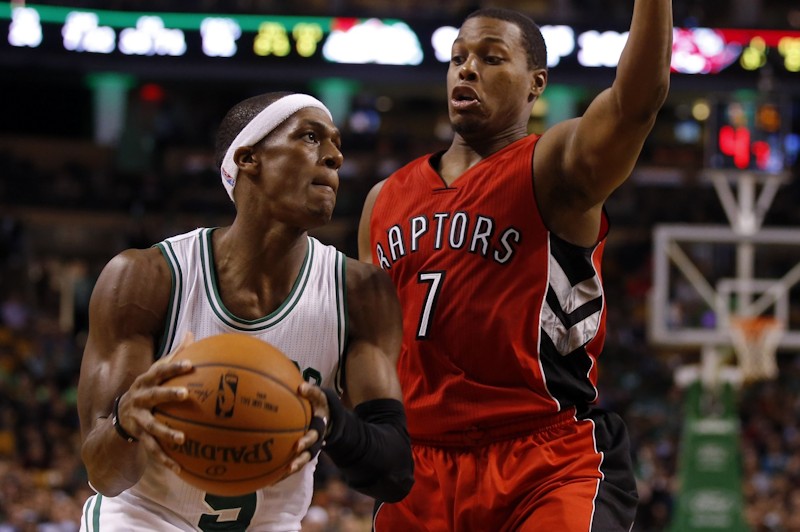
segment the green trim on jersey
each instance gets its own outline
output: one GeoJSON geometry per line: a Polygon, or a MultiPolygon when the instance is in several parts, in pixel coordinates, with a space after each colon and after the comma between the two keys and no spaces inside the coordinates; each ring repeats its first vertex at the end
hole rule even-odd
{"type": "Polygon", "coordinates": [[[205,229],[200,239],[201,247],[201,263],[207,299],[214,314],[227,326],[240,331],[252,332],[265,330],[281,322],[291,311],[295,307],[304,291],[310,276],[314,253],[314,246],[309,238],[307,242],[308,249],[299,273],[290,293],[284,302],[274,311],[268,315],[254,320],[245,320],[234,315],[226,308],[219,294],[211,240],[212,229],[205,229]]]}
{"type": "Polygon", "coordinates": [[[101,494],[97,493],[94,497],[94,504],[88,503],[85,506],[85,512],[84,517],[87,529],[91,531],[100,531],[100,510],[103,497],[101,494]],[[91,513],[91,522],[90,519],[90,507],[92,508],[91,513]]]}
{"type": "Polygon", "coordinates": [[[166,355],[174,342],[178,315],[180,311],[180,304],[182,300],[183,282],[183,274],[181,270],[171,242],[166,241],[155,245],[159,249],[164,257],[169,267],[171,275],[171,284],[170,301],[166,317],[166,323],[160,345],[156,354],[156,358],[166,355]]]}

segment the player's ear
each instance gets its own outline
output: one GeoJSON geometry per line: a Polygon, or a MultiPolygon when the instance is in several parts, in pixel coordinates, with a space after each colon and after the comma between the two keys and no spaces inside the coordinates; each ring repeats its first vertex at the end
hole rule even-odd
{"type": "Polygon", "coordinates": [[[532,98],[538,98],[542,93],[547,85],[548,73],[546,69],[540,69],[542,68],[531,71],[531,84],[530,88],[532,98]]]}
{"type": "Polygon", "coordinates": [[[252,171],[257,164],[254,148],[250,146],[243,146],[236,149],[233,156],[233,159],[240,171],[252,171]]]}

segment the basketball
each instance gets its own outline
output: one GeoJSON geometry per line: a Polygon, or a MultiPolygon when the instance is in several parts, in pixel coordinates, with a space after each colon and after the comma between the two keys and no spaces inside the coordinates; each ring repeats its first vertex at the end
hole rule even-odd
{"type": "Polygon", "coordinates": [[[228,333],[206,338],[193,343],[175,355],[175,360],[188,359],[193,363],[193,372],[166,380],[165,386],[185,386],[189,393],[188,400],[159,404],[153,411],[156,418],[170,427],[185,432],[184,444],[170,446],[163,450],[183,468],[179,475],[189,484],[216,495],[233,496],[245,494],[275,483],[287,474],[297,440],[307,431],[311,418],[311,407],[308,401],[297,394],[297,389],[303,380],[300,371],[284,353],[268,343],[243,334],[228,333]]]}

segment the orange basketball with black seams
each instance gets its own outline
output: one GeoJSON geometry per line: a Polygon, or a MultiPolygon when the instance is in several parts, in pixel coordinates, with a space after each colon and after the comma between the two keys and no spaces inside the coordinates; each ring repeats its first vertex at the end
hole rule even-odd
{"type": "Polygon", "coordinates": [[[194,369],[190,373],[169,379],[164,386],[184,386],[189,392],[188,400],[161,404],[153,410],[156,419],[185,433],[185,443],[164,448],[165,452],[182,467],[180,475],[186,482],[210,493],[226,496],[242,495],[273,484],[287,475],[297,441],[308,429],[312,413],[310,403],[297,394],[297,390],[303,379],[298,368],[286,355],[269,343],[243,334],[229,333],[206,338],[193,343],[175,355],[175,360],[186,359],[191,361],[194,369]]]}

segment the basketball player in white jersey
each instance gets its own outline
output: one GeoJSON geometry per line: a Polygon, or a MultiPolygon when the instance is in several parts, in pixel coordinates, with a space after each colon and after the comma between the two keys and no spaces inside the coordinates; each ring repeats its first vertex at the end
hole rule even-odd
{"type": "Polygon", "coordinates": [[[91,299],[89,336],[82,363],[78,395],[82,437],[82,454],[95,495],[84,504],[82,531],[146,530],[170,531],[203,530],[297,531],[310,504],[318,449],[323,446],[352,488],[382,500],[402,500],[413,483],[413,463],[395,366],[401,339],[401,317],[395,289],[380,269],[348,258],[306,234],[331,220],[339,182],[337,171],[342,163],[339,134],[325,105],[308,95],[273,92],[242,101],[227,113],[217,135],[217,157],[224,185],[237,209],[230,227],[199,229],[168,239],[147,250],[126,250],[111,260],[101,273],[91,299]],[[316,421],[299,441],[289,476],[275,485],[240,497],[222,497],[194,488],[175,475],[178,467],[162,450],[164,446],[183,442],[184,434],[156,421],[151,411],[159,403],[186,399],[187,389],[161,385],[166,379],[192,370],[188,363],[172,361],[168,355],[199,338],[235,331],[261,338],[283,350],[300,368],[306,380],[297,391],[311,401],[316,421]]]}

